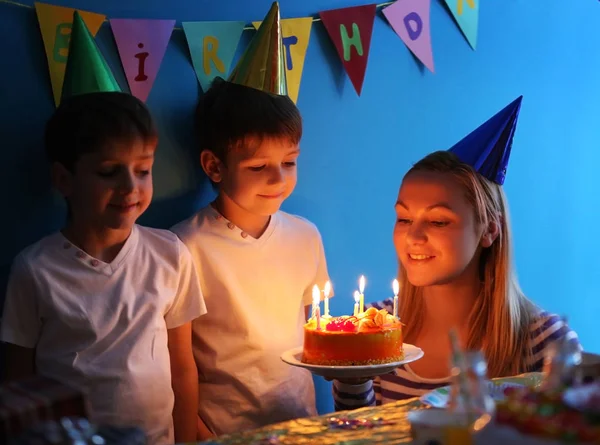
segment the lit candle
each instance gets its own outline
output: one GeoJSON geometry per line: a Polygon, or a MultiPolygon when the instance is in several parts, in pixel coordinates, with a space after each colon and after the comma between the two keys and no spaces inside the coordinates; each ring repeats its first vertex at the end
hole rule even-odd
{"type": "Polygon", "coordinates": [[[364,311],[364,296],[365,282],[365,278],[362,274],[359,280],[359,291],[360,293],[359,298],[359,313],[365,312],[364,311]]]}
{"type": "Polygon", "coordinates": [[[358,291],[355,291],[354,294],[355,305],[354,306],[354,316],[358,316],[359,312],[359,305],[360,295],[358,291]]]}
{"type": "Polygon", "coordinates": [[[324,296],[324,317],[330,317],[329,310],[329,298],[331,291],[331,285],[329,281],[328,280],[325,284],[324,291],[323,290],[324,296]]]}
{"type": "Polygon", "coordinates": [[[313,302],[313,317],[316,318],[316,330],[321,330],[320,321],[320,291],[318,286],[314,284],[312,292],[313,302]]]}
{"type": "Polygon", "coordinates": [[[397,279],[393,279],[393,290],[394,294],[393,307],[393,315],[396,319],[398,316],[398,299],[399,287],[399,283],[397,279]]]}

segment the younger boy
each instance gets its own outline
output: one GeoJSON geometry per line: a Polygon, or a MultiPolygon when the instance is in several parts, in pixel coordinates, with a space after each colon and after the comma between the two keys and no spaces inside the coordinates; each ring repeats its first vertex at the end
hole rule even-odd
{"type": "Polygon", "coordinates": [[[314,389],[311,376],[307,371],[287,365],[279,358],[283,352],[302,344],[302,326],[306,319],[305,309],[311,304],[313,284],[323,289],[328,277],[323,245],[317,228],[305,219],[280,211],[280,206],[291,194],[296,184],[302,121],[298,109],[286,95],[284,75],[279,25],[279,12],[275,3],[228,82],[217,79],[198,104],[196,121],[202,167],[219,192],[215,201],[173,228],[190,250],[200,275],[208,311],[201,324],[193,324],[194,353],[199,373],[199,438],[241,431],[280,421],[316,414],[314,389]],[[264,43],[274,35],[280,36],[275,54],[261,54],[269,46],[264,43]]]}
{"type": "Polygon", "coordinates": [[[1,330],[1,340],[8,343],[7,373],[9,378],[19,378],[36,373],[67,382],[81,388],[87,395],[91,420],[98,424],[139,426],[147,435],[149,444],[164,444],[194,440],[196,436],[197,374],[191,347],[191,321],[206,312],[198,278],[189,251],[170,231],[139,227],[135,221],[147,209],[152,197],[152,168],[157,141],[156,130],[146,106],[131,95],[120,93],[112,75],[103,64],[93,65],[101,56],[79,15],[75,14],[63,101],[47,124],[45,139],[47,153],[51,161],[54,184],[67,200],[68,216],[64,229],[44,238],[21,252],[15,259],[9,279],[1,330]],[[113,92],[99,91],[97,79],[103,79],[103,89],[113,92]]]}

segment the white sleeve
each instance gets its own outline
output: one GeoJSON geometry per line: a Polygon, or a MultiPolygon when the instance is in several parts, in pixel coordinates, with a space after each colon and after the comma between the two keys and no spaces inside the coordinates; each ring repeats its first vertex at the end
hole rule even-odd
{"type": "MultiPolygon", "coordinates": [[[[312,304],[312,288],[316,283],[322,291],[326,282],[330,280],[327,265],[323,243],[320,233],[316,230],[316,254],[317,268],[314,280],[305,291],[303,297],[303,302],[305,306],[312,304]]],[[[333,297],[333,289],[329,297],[333,297]]],[[[325,298],[321,292],[321,299],[325,298]]]]}
{"type": "Polygon", "coordinates": [[[194,264],[190,251],[178,237],[177,242],[179,250],[179,263],[178,288],[172,304],[169,308],[165,315],[165,320],[167,329],[173,329],[197,318],[207,312],[205,303],[200,284],[199,276],[194,264]]]}
{"type": "Polygon", "coordinates": [[[0,334],[1,341],[27,348],[35,348],[38,341],[42,325],[39,315],[39,305],[35,278],[31,269],[23,257],[20,255],[15,258],[10,272],[4,304],[0,334]]]}

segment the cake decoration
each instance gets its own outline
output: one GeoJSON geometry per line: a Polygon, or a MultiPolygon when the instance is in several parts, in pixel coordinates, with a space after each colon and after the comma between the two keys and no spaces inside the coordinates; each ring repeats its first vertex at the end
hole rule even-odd
{"type": "Polygon", "coordinates": [[[347,417],[330,417],[327,422],[329,428],[332,429],[357,430],[360,429],[370,429],[375,428],[380,426],[396,424],[392,421],[388,421],[383,418],[379,417],[371,419],[361,418],[352,419],[347,417]]]}
{"type": "Polygon", "coordinates": [[[364,311],[364,297],[365,279],[362,275],[359,280],[359,290],[354,293],[355,302],[353,315],[346,315],[334,317],[330,316],[328,305],[325,316],[321,316],[320,307],[320,300],[321,292],[317,286],[313,286],[313,298],[312,315],[304,327],[304,341],[302,357],[302,363],[329,366],[354,366],[375,365],[398,362],[404,359],[402,325],[397,315],[398,309],[397,297],[398,287],[394,285],[394,316],[385,309],[379,309],[371,307],[364,311]]]}

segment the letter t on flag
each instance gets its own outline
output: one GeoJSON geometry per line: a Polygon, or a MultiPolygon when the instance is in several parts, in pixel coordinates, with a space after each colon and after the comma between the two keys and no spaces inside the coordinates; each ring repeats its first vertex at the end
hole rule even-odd
{"type": "Polygon", "coordinates": [[[376,4],[322,11],[319,14],[325,27],[352,82],[359,96],[361,93],[367,64],[376,9],[376,4]]]}
{"type": "Polygon", "coordinates": [[[430,25],[430,0],[399,0],[383,10],[383,13],[394,30],[416,57],[432,72],[434,72],[434,66],[431,42],[430,25]]]}

